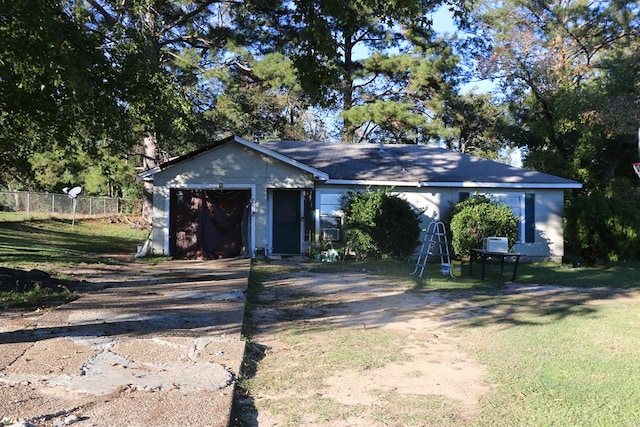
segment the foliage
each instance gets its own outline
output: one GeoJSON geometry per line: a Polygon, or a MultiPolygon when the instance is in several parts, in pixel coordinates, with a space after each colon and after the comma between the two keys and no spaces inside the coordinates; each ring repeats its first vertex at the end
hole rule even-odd
{"type": "Polygon", "coordinates": [[[407,201],[386,190],[367,191],[363,192],[350,192],[344,196],[343,202],[346,219],[346,243],[349,250],[355,253],[357,259],[408,256],[414,251],[418,243],[420,231],[418,215],[407,201]]]}
{"type": "Polygon", "coordinates": [[[36,8],[32,3],[3,0],[0,4],[0,37],[3,41],[0,50],[0,182],[16,180],[27,187],[33,178],[29,161],[32,156],[58,143],[62,146],[83,144],[90,145],[105,139],[106,134],[114,140],[122,140],[127,135],[123,104],[116,99],[113,84],[116,80],[114,70],[102,54],[101,40],[94,31],[86,27],[57,0],[42,0],[36,8]]]}
{"type": "Polygon", "coordinates": [[[640,24],[640,9],[636,2],[593,2],[571,1],[550,3],[510,0],[501,3],[485,2],[477,9],[476,23],[481,29],[482,39],[492,41],[492,49],[480,62],[485,77],[501,77],[502,90],[507,96],[512,118],[511,140],[529,151],[524,164],[539,170],[577,180],[585,184],[585,192],[597,189],[604,190],[615,177],[630,176],[632,172],[629,159],[635,158],[637,124],[640,120],[639,110],[632,107],[640,96],[639,39],[637,29],[640,24]]]}
{"type": "Polygon", "coordinates": [[[0,307],[4,309],[11,308],[39,308],[57,305],[65,303],[73,300],[77,297],[62,288],[57,290],[53,290],[48,288],[32,288],[24,291],[9,291],[11,292],[0,291],[0,307]]]}
{"type": "Polygon", "coordinates": [[[133,185],[135,179],[133,165],[127,159],[120,155],[112,155],[107,147],[100,147],[96,150],[94,155],[76,146],[68,147],[60,147],[54,146],[47,150],[34,154],[30,159],[34,180],[34,189],[39,190],[60,192],[62,188],[78,185],[83,186],[83,193],[87,195],[106,195],[110,197],[123,197],[130,196],[124,194],[126,188],[133,185]]]}
{"type": "Polygon", "coordinates": [[[475,156],[491,159],[499,159],[501,151],[510,145],[511,141],[506,138],[505,131],[508,119],[504,106],[500,105],[488,94],[477,94],[472,92],[463,94],[453,94],[445,99],[442,111],[440,113],[444,128],[439,132],[439,136],[445,143],[448,148],[475,156]]]}
{"type": "Polygon", "coordinates": [[[517,240],[517,228],[519,221],[513,214],[510,208],[493,201],[483,196],[473,196],[453,206],[450,222],[450,231],[452,235],[451,244],[455,254],[467,258],[472,248],[482,248],[483,238],[491,236],[499,236],[508,238],[509,250],[517,240]]]}
{"type": "Polygon", "coordinates": [[[250,140],[276,139],[293,140],[316,140],[315,135],[309,135],[306,129],[311,129],[309,113],[310,101],[301,88],[291,61],[279,53],[268,54],[257,60],[246,50],[239,50],[239,58],[243,58],[245,63],[240,63],[238,59],[228,64],[222,64],[207,75],[221,86],[222,92],[216,98],[216,107],[204,113],[205,117],[217,126],[220,132],[238,135],[250,140]]]}
{"type": "Polygon", "coordinates": [[[628,196],[621,192],[609,194],[601,192],[593,192],[588,195],[580,195],[570,200],[566,209],[567,217],[565,231],[569,249],[580,255],[588,265],[593,265],[602,262],[625,260],[635,259],[640,253],[640,209],[630,201],[628,196]]]}
{"type": "MultiPolygon", "coordinates": [[[[299,77],[301,86],[315,105],[335,109],[342,112],[342,142],[359,142],[378,139],[406,142],[426,141],[432,133],[427,123],[439,103],[439,96],[447,92],[448,80],[454,80],[456,59],[447,45],[435,39],[429,15],[445,1],[408,0],[384,2],[374,0],[361,0],[356,2],[299,0],[294,2],[270,2],[263,4],[255,2],[241,18],[243,32],[257,35],[257,45],[263,49],[280,49],[291,59],[299,77]]],[[[461,14],[464,9],[462,0],[446,3],[461,14]]]]}

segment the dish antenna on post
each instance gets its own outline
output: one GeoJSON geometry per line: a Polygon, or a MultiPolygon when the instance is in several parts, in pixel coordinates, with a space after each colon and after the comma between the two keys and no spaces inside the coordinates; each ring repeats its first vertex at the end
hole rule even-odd
{"type": "Polygon", "coordinates": [[[82,186],[77,186],[70,189],[67,187],[63,188],[62,191],[69,196],[72,200],[72,229],[74,226],[75,222],[75,218],[77,199],[78,195],[80,194],[82,190],[82,186]]]}

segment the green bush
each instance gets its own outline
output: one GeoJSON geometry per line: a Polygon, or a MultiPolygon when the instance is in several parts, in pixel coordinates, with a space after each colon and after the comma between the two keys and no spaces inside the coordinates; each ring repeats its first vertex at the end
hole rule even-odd
{"type": "Polygon", "coordinates": [[[483,196],[474,196],[453,206],[450,215],[451,245],[455,254],[466,259],[473,248],[481,248],[485,237],[494,236],[507,237],[510,251],[517,239],[517,228],[519,221],[510,208],[493,201],[483,196]]]}
{"type": "Polygon", "coordinates": [[[417,246],[420,233],[419,214],[415,212],[407,201],[385,190],[369,191],[361,192],[350,192],[343,197],[343,209],[345,213],[346,221],[345,235],[348,249],[354,253],[358,259],[366,259],[388,257],[402,257],[410,255],[417,246]]]}
{"type": "Polygon", "coordinates": [[[625,197],[615,193],[608,195],[597,190],[588,195],[582,195],[568,201],[565,213],[566,222],[565,235],[568,249],[580,255],[588,265],[594,265],[603,261],[612,261],[629,260],[640,255],[640,210],[625,197]]]}

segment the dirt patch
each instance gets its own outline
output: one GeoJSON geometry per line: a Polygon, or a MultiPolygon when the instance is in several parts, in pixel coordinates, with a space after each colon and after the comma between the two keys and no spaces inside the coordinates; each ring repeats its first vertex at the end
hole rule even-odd
{"type": "Polygon", "coordinates": [[[255,410],[254,421],[260,425],[292,425],[298,422],[316,425],[451,425],[472,418],[482,395],[493,388],[485,381],[486,371],[472,356],[462,351],[459,340],[450,330],[451,322],[442,319],[448,312],[446,306],[454,302],[437,293],[423,293],[387,284],[384,280],[363,274],[329,275],[298,272],[267,281],[260,294],[260,303],[252,312],[255,333],[252,341],[264,349],[252,386],[258,393],[252,397],[255,410]],[[411,411],[396,405],[397,400],[412,401],[419,400],[411,411]],[[430,421],[423,414],[426,403],[438,407],[430,421]],[[322,407],[309,414],[309,406],[315,406],[322,401],[322,407]],[[277,371],[289,371],[291,378],[283,378],[277,371]],[[309,372],[299,369],[303,363],[310,363],[309,372]],[[290,382],[289,386],[278,386],[277,381],[290,382]],[[379,360],[365,352],[379,353],[379,360]],[[332,407],[330,415],[324,413],[327,405],[332,407]],[[362,346],[363,352],[347,348],[362,346]],[[388,421],[379,422],[380,416],[388,421]],[[304,420],[299,417],[305,411],[304,420]]]}

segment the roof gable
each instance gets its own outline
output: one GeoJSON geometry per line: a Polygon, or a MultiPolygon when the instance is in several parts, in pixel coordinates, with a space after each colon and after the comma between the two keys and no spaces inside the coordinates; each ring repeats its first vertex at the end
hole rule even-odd
{"type": "Polygon", "coordinates": [[[276,159],[313,175],[315,179],[324,180],[328,179],[328,175],[324,172],[306,164],[274,151],[268,148],[246,140],[237,136],[231,136],[213,143],[209,145],[174,158],[161,164],[157,167],[148,170],[138,174],[138,178],[142,180],[153,180],[153,176],[159,172],[167,169],[175,165],[214,150],[226,144],[235,143],[260,153],[268,157],[276,159]]]}

